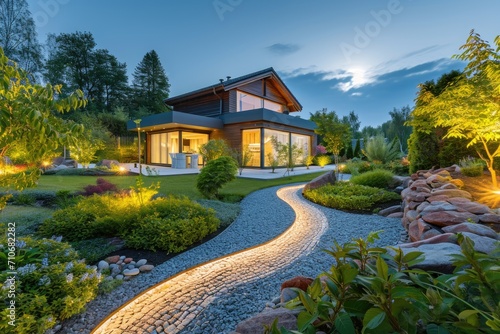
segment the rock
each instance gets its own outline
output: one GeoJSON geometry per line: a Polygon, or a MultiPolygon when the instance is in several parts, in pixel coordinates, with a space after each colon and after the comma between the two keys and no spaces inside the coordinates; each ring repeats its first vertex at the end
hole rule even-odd
{"type": "Polygon", "coordinates": [[[121,261],[125,260],[126,256],[120,256],[120,260],[123,260],[121,261]]]}
{"type": "Polygon", "coordinates": [[[98,269],[100,270],[104,270],[109,269],[109,263],[103,260],[102,260],[100,261],[99,261],[98,265],[98,269]]]}
{"type": "Polygon", "coordinates": [[[441,211],[437,212],[433,212],[429,213],[422,217],[425,222],[442,227],[452,225],[459,224],[471,220],[475,223],[479,222],[479,218],[475,215],[471,213],[467,212],[447,211],[441,211]]]}
{"type": "Polygon", "coordinates": [[[120,256],[118,255],[114,255],[116,256],[111,256],[106,258],[105,261],[111,264],[112,263],[116,263],[120,260],[120,256]]]}
{"type": "Polygon", "coordinates": [[[424,202],[419,206],[418,206],[416,210],[419,215],[420,213],[420,212],[424,210],[426,207],[430,205],[430,203],[428,202],[424,202]]]}
{"type": "Polygon", "coordinates": [[[438,174],[434,174],[432,175],[426,179],[427,184],[431,185],[432,183],[436,183],[443,184],[447,182],[452,178],[448,177],[444,177],[438,174]]]}
{"type": "Polygon", "coordinates": [[[297,297],[298,297],[298,293],[291,288],[285,288],[283,289],[282,289],[280,297],[280,303],[287,303],[287,302],[292,300],[297,297]]]}
{"type": "Polygon", "coordinates": [[[473,199],[470,193],[466,191],[457,189],[440,189],[438,190],[433,190],[432,193],[433,196],[441,195],[445,195],[449,197],[461,197],[469,199],[473,199]]]}
{"type": "Polygon", "coordinates": [[[464,232],[473,233],[480,236],[488,237],[494,239],[500,239],[499,234],[492,229],[484,225],[479,224],[467,223],[461,223],[461,224],[443,227],[443,231],[447,233],[460,233],[464,232]]]}
{"type": "Polygon", "coordinates": [[[281,288],[282,291],[285,288],[298,288],[304,291],[307,291],[308,286],[313,282],[313,279],[311,278],[306,277],[302,276],[298,276],[293,278],[282,283],[281,288]]]}
{"type": "Polygon", "coordinates": [[[491,253],[499,246],[500,242],[494,239],[487,237],[468,232],[462,232],[463,236],[470,238],[474,243],[474,249],[478,252],[489,254],[491,253]]]}
{"type": "Polygon", "coordinates": [[[407,205],[410,210],[414,210],[415,209],[420,205],[423,203],[421,202],[409,202],[407,205]]]}
{"type": "Polygon", "coordinates": [[[426,206],[422,211],[421,209],[420,214],[423,216],[427,214],[432,212],[445,211],[457,211],[457,207],[447,202],[443,201],[435,201],[426,206]]]}
{"type": "Polygon", "coordinates": [[[393,206],[383,209],[378,212],[379,215],[383,216],[387,216],[393,213],[400,212],[401,212],[401,205],[396,205],[394,206],[393,206]]]}
{"type": "Polygon", "coordinates": [[[119,274],[115,276],[115,279],[119,280],[123,280],[124,279],[124,275],[120,274],[119,274]]]}
{"type": "Polygon", "coordinates": [[[121,273],[121,268],[118,266],[117,266],[112,269],[111,270],[111,275],[114,276],[115,276],[121,273]]]}
{"type": "Polygon", "coordinates": [[[457,235],[453,233],[445,233],[438,236],[431,238],[419,241],[409,243],[401,244],[400,243],[399,247],[404,248],[413,248],[418,247],[425,244],[449,243],[457,243],[457,235]]]}
{"type": "Polygon", "coordinates": [[[146,264],[139,267],[140,272],[149,272],[154,269],[154,265],[148,265],[146,264]]]}
{"type": "Polygon", "coordinates": [[[126,258],[122,261],[127,264],[128,264],[134,260],[131,258],[126,258]]]}
{"type": "Polygon", "coordinates": [[[461,204],[457,204],[458,207],[463,209],[471,213],[478,214],[484,214],[491,213],[491,211],[489,207],[483,204],[478,203],[474,202],[465,202],[461,204]]]}
{"type": "Polygon", "coordinates": [[[334,171],[330,171],[330,172],[324,174],[314,179],[305,185],[302,191],[304,192],[308,190],[311,190],[316,189],[322,187],[326,185],[331,185],[335,184],[337,180],[336,179],[335,173],[334,171]]]}
{"type": "Polygon", "coordinates": [[[52,165],[57,166],[61,165],[64,161],[65,160],[64,157],[60,156],[62,157],[57,157],[52,160],[52,165]]]}
{"type": "Polygon", "coordinates": [[[437,231],[432,225],[425,223],[422,219],[418,219],[409,224],[408,230],[408,234],[411,241],[417,241],[431,238],[437,236],[441,234],[441,232],[437,231]]]}
{"type": "Polygon", "coordinates": [[[449,197],[445,200],[449,203],[457,206],[462,204],[465,203],[471,202],[471,199],[466,198],[462,197],[453,197],[449,198],[449,197]]]}
{"type": "Polygon", "coordinates": [[[454,179],[450,180],[450,183],[454,185],[458,188],[460,189],[464,187],[464,182],[462,180],[458,179],[454,179]]]}
{"type": "Polygon", "coordinates": [[[129,264],[126,265],[126,268],[129,269],[135,269],[136,268],[134,264],[129,263],[129,264]]]}
{"type": "Polygon", "coordinates": [[[413,181],[410,185],[408,189],[412,191],[417,191],[417,189],[421,188],[425,188],[430,191],[431,189],[427,183],[426,180],[421,179],[419,180],[413,181]]]}
{"type": "Polygon", "coordinates": [[[486,223],[493,223],[497,224],[500,223],[500,215],[496,214],[484,214],[478,216],[481,222],[486,223]]]}
{"type": "Polygon", "coordinates": [[[387,218],[403,218],[404,215],[403,212],[394,212],[396,213],[392,213],[388,215],[387,214],[387,218]]]}
{"type": "Polygon", "coordinates": [[[425,260],[413,266],[412,268],[418,268],[427,271],[434,271],[447,274],[452,273],[455,267],[450,263],[453,259],[452,255],[456,255],[461,254],[460,246],[452,243],[442,242],[444,243],[430,244],[424,244],[416,248],[402,248],[405,254],[411,251],[419,251],[423,253],[424,259],[425,260]]]}
{"type": "Polygon", "coordinates": [[[432,196],[427,198],[427,201],[431,203],[437,201],[446,201],[450,198],[448,196],[444,195],[440,195],[436,196],[432,196]]]}
{"type": "Polygon", "coordinates": [[[115,268],[120,268],[120,266],[115,263],[111,263],[109,266],[109,269],[112,270],[115,268]]]}
{"type": "Polygon", "coordinates": [[[132,268],[134,269],[126,269],[123,271],[123,275],[126,276],[134,276],[139,274],[140,272],[141,271],[137,268],[132,268]]]}
{"type": "Polygon", "coordinates": [[[284,327],[289,330],[297,330],[297,319],[291,310],[283,308],[279,308],[275,309],[271,309],[260,313],[238,324],[235,331],[241,334],[257,334],[264,333],[264,326],[269,326],[273,323],[275,319],[278,319],[278,328],[284,327]]]}
{"type": "Polygon", "coordinates": [[[141,260],[137,261],[136,266],[139,267],[143,266],[143,265],[147,264],[147,260],[145,259],[139,259],[141,260]]]}

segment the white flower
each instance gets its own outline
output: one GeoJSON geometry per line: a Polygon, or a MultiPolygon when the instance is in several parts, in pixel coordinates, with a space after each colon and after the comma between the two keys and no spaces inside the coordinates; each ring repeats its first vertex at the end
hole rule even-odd
{"type": "Polygon", "coordinates": [[[66,275],[66,282],[68,283],[72,282],[73,278],[73,274],[71,273],[70,273],[66,275]]]}

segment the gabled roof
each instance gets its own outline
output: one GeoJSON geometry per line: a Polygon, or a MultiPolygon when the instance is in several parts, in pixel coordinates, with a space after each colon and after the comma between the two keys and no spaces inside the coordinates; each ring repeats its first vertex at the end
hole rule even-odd
{"type": "Polygon", "coordinates": [[[164,102],[168,105],[173,105],[182,101],[216,91],[228,91],[250,83],[256,81],[267,78],[271,79],[275,83],[276,87],[287,101],[290,111],[302,111],[302,106],[281,79],[273,68],[269,66],[269,68],[242,76],[234,78],[200,89],[180,95],[166,99],[164,102]]]}

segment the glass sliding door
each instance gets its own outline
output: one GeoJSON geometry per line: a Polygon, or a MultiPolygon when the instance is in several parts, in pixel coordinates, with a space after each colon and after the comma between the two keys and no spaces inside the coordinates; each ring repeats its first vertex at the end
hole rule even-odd
{"type": "Polygon", "coordinates": [[[292,133],[291,136],[291,144],[301,151],[301,155],[300,153],[296,158],[296,159],[295,163],[299,165],[304,164],[304,158],[310,155],[310,145],[311,140],[310,136],[296,134],[292,133]]]}
{"type": "Polygon", "coordinates": [[[261,167],[261,129],[257,129],[243,130],[242,133],[242,149],[248,149],[251,155],[251,159],[247,166],[252,167],[261,167]]]}

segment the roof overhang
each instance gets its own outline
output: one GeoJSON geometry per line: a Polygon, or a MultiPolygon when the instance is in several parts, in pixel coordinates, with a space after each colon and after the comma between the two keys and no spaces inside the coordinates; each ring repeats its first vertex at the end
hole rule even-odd
{"type": "Polygon", "coordinates": [[[140,120],[139,126],[132,119],[127,122],[127,130],[132,131],[138,131],[138,126],[141,131],[154,131],[163,130],[182,127],[188,129],[208,131],[223,128],[223,123],[220,119],[189,114],[181,112],[171,111],[158,114],[150,115],[140,120]]]}
{"type": "Polygon", "coordinates": [[[226,113],[221,116],[222,121],[226,124],[232,124],[263,121],[304,129],[313,131],[318,126],[312,121],[301,118],[298,116],[291,116],[286,114],[278,113],[274,111],[261,108],[263,109],[248,110],[248,111],[233,113],[226,113]]]}

